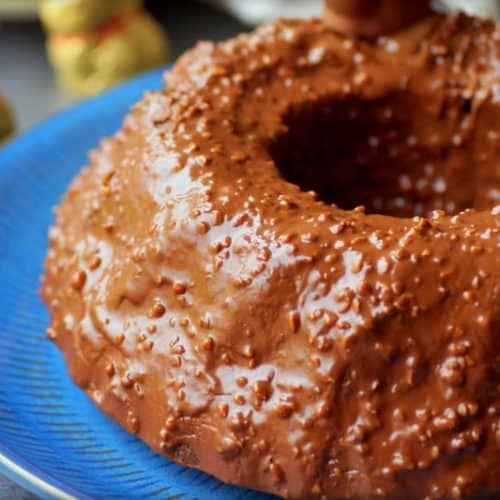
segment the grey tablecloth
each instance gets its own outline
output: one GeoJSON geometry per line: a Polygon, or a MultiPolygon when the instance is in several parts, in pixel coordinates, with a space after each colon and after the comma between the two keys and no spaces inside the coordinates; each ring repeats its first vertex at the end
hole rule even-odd
{"type": "MultiPolygon", "coordinates": [[[[71,99],[61,93],[55,84],[51,70],[44,55],[43,40],[43,33],[39,25],[33,21],[24,23],[4,24],[0,30],[0,87],[14,107],[19,131],[24,131],[56,111],[71,104],[71,99]]],[[[166,2],[156,2],[151,8],[167,29],[171,41],[173,57],[176,57],[200,39],[213,39],[218,40],[230,37],[247,28],[228,16],[203,4],[188,0],[170,0],[166,2]]],[[[0,499],[34,499],[33,495],[23,490],[6,478],[0,475],[0,499]]]]}

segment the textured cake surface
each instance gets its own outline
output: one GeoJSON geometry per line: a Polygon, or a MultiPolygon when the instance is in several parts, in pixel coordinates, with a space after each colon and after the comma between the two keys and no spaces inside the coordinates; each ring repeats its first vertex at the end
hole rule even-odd
{"type": "Polygon", "coordinates": [[[145,94],[114,137],[104,140],[57,207],[41,292],[52,316],[48,334],[64,352],[71,376],[104,411],[159,452],[230,482],[293,498],[449,498],[481,493],[493,496],[500,489],[500,373],[500,126],[499,31],[493,23],[460,16],[428,18],[408,30],[370,42],[342,37],[318,20],[276,22],[222,44],[202,43],[184,56],[166,77],[166,91],[145,94]]]}

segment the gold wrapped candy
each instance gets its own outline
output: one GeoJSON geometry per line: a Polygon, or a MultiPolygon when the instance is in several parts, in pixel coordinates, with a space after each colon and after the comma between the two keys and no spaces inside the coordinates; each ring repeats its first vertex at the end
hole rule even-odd
{"type": "Polygon", "coordinates": [[[0,94],[0,144],[10,137],[14,131],[14,121],[12,113],[10,107],[5,99],[0,94]]]}
{"type": "Polygon", "coordinates": [[[58,79],[65,90],[74,95],[89,95],[97,93],[137,73],[159,66],[166,61],[168,53],[168,43],[164,32],[158,24],[143,7],[141,0],[42,0],[40,7],[40,16],[48,34],[47,45],[49,59],[56,71],[58,79]]]}

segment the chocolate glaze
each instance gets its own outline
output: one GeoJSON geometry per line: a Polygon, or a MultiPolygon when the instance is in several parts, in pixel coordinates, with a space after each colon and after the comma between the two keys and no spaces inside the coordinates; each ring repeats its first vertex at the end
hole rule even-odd
{"type": "Polygon", "coordinates": [[[57,223],[52,229],[42,292],[52,317],[48,334],[64,352],[72,377],[104,411],[159,452],[230,482],[292,498],[447,498],[500,492],[500,400],[499,396],[500,298],[500,140],[499,29],[492,23],[460,16],[432,16],[405,31],[369,42],[342,36],[319,20],[276,22],[222,44],[202,43],[184,56],[166,77],[167,90],[147,94],[128,116],[121,131],[101,144],[57,208],[57,223]]]}

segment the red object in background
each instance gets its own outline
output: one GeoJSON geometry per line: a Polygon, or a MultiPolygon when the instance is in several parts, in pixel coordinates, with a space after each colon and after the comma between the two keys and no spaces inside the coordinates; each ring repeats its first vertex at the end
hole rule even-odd
{"type": "Polygon", "coordinates": [[[414,0],[408,3],[397,0],[325,0],[325,20],[335,28],[343,32],[366,36],[375,36],[396,31],[431,13],[431,0],[414,0]]]}

